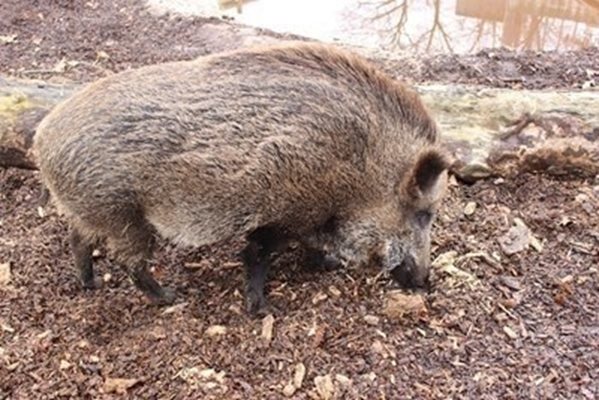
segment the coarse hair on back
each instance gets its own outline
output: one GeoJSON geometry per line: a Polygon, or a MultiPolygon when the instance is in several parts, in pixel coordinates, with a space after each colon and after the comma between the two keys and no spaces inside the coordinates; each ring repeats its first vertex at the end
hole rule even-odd
{"type": "Polygon", "coordinates": [[[439,133],[436,125],[416,92],[381,70],[379,66],[357,53],[335,46],[312,42],[292,41],[279,44],[256,46],[231,51],[227,58],[215,57],[216,62],[226,59],[243,66],[243,59],[247,56],[257,59],[261,59],[267,64],[289,64],[315,74],[324,74],[330,78],[351,84],[352,88],[366,99],[373,100],[386,110],[388,115],[393,115],[401,118],[402,122],[415,128],[413,134],[433,144],[439,140],[439,133]]]}

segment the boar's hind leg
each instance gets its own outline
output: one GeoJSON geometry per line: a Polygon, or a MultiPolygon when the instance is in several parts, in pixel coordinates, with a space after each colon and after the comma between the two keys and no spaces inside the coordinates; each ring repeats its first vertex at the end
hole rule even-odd
{"type": "Polygon", "coordinates": [[[77,269],[82,286],[86,289],[91,289],[96,288],[100,285],[99,282],[94,279],[94,274],[92,260],[92,247],[90,243],[84,239],[76,228],[72,228],[70,234],[70,245],[74,260],[75,266],[77,269]]]}
{"type": "Polygon", "coordinates": [[[258,228],[250,234],[247,238],[249,242],[243,251],[242,256],[246,269],[247,278],[246,295],[246,300],[248,313],[253,316],[263,312],[267,309],[267,303],[264,294],[264,287],[272,259],[272,253],[284,245],[288,241],[277,230],[270,228],[258,228]]]}
{"type": "Polygon", "coordinates": [[[129,222],[124,230],[119,231],[119,237],[110,238],[112,245],[120,262],[124,264],[128,274],[136,287],[142,291],[154,304],[161,305],[171,304],[175,299],[175,291],[161,286],[153,277],[147,267],[148,262],[152,255],[154,246],[154,237],[152,228],[146,223],[143,217],[133,218],[129,217],[129,222]]]}
{"type": "Polygon", "coordinates": [[[139,289],[155,304],[160,305],[165,305],[172,304],[176,297],[174,290],[161,286],[153,277],[147,268],[147,261],[144,260],[134,266],[132,270],[129,270],[129,274],[135,285],[139,289]]]}

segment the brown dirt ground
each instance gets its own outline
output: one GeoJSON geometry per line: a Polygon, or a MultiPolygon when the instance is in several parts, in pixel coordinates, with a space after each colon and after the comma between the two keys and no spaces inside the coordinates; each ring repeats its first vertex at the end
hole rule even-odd
{"type": "MultiPolygon", "coordinates": [[[[174,16],[154,17],[148,14],[141,1],[131,0],[91,1],[81,0],[3,0],[0,4],[0,35],[17,36],[12,43],[0,46],[0,71],[15,76],[46,79],[66,78],[82,81],[87,81],[128,68],[165,61],[191,59],[221,49],[236,47],[235,41],[239,41],[239,28],[228,26],[230,22],[213,18],[185,18],[174,16]],[[210,29],[200,29],[207,24],[211,25],[210,29]]],[[[586,82],[599,80],[599,52],[596,47],[583,50],[566,52],[515,52],[504,49],[485,50],[477,54],[464,56],[442,54],[426,56],[415,56],[409,53],[397,55],[395,59],[384,62],[383,66],[390,74],[415,82],[453,82],[483,84],[488,86],[536,89],[581,87],[586,82]]],[[[298,36],[258,29],[255,35],[278,38],[302,39],[298,36]]]]}
{"type": "MultiPolygon", "coordinates": [[[[302,362],[307,368],[306,379],[293,398],[312,398],[316,376],[342,374],[352,381],[344,386],[334,379],[338,398],[534,398],[595,399],[599,392],[599,182],[525,175],[509,181],[481,182],[471,186],[453,184],[435,228],[435,256],[454,250],[459,256],[472,255],[455,264],[471,277],[434,270],[435,289],[425,296],[428,312],[416,318],[390,319],[382,313],[384,298],[394,285],[372,271],[309,272],[302,269],[294,257],[285,257],[274,270],[268,296],[276,309],[272,342],[261,339],[262,321],[249,319],[243,312],[243,271],[235,257],[240,245],[235,243],[192,251],[178,250],[163,242],[155,260],[155,274],[179,292],[178,306],[165,310],[148,305],[116,266],[101,255],[97,261],[98,272],[110,278],[100,291],[82,293],[73,277],[64,224],[50,207],[42,218],[35,208],[39,189],[35,172],[0,170],[0,263],[11,263],[11,283],[0,288],[0,398],[111,398],[104,383],[111,377],[139,380],[127,392],[128,397],[159,398],[281,398],[283,388],[292,378],[295,365],[302,362]],[[511,256],[503,255],[497,239],[506,233],[515,217],[520,217],[544,245],[541,251],[530,249],[511,256]],[[193,376],[193,369],[224,371],[223,379],[193,376]],[[225,335],[209,336],[205,331],[212,325],[226,326],[225,335]],[[463,215],[465,204],[474,201],[478,206],[471,216],[463,215]],[[499,255],[501,260],[488,263],[477,252],[499,255]],[[367,314],[380,317],[373,326],[364,320],[367,314]],[[183,268],[184,263],[200,263],[197,269],[183,268]]],[[[0,73],[20,74],[25,70],[52,68],[61,58],[87,60],[92,67],[70,69],[59,75],[88,81],[109,71],[157,61],[186,58],[201,54],[201,44],[189,53],[172,45],[189,41],[205,21],[180,19],[170,22],[144,14],[140,7],[125,0],[110,2],[48,1],[28,2],[11,0],[0,5],[0,31],[19,33],[17,46],[0,46],[0,73]],[[114,40],[109,60],[96,61],[98,44],[114,40]],[[44,37],[38,46],[31,40],[44,37]]],[[[518,70],[533,87],[577,86],[585,76],[568,70],[571,57],[546,54],[520,56],[498,51],[518,65],[541,65],[547,75],[518,70]]],[[[421,79],[442,75],[449,80],[494,84],[492,80],[473,78],[457,70],[451,57],[444,67],[441,61],[421,79]]],[[[585,62],[597,64],[597,50],[576,53],[585,62]]],[[[499,77],[502,73],[501,63],[491,62],[499,77]]],[[[470,58],[488,59],[487,52],[470,58]]]]}

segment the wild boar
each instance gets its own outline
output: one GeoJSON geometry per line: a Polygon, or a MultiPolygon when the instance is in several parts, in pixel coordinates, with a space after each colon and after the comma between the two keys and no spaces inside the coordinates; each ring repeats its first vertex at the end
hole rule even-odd
{"type": "Polygon", "coordinates": [[[291,241],[297,241],[346,262],[357,264],[376,262],[389,271],[403,287],[425,286],[430,271],[430,226],[445,189],[448,163],[439,143],[438,129],[415,92],[389,77],[359,55],[328,45],[291,42],[271,47],[252,48],[202,57],[193,61],[173,62],[122,72],[92,83],[56,107],[40,124],[33,142],[43,183],[70,224],[72,253],[84,287],[95,287],[91,253],[93,243],[104,239],[139,289],[156,303],[171,303],[175,292],[160,285],[147,269],[156,234],[180,245],[202,246],[237,237],[248,239],[243,255],[247,276],[246,300],[249,312],[254,314],[265,306],[264,287],[272,253],[291,241]]]}

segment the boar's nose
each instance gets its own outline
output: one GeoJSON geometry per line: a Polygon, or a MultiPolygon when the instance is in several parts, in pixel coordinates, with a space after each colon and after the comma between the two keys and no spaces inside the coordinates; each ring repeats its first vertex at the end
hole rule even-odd
{"type": "Polygon", "coordinates": [[[395,281],[399,283],[403,288],[412,289],[423,289],[427,290],[430,286],[428,271],[420,271],[418,266],[415,260],[412,256],[408,255],[400,264],[391,270],[391,275],[395,281]]]}

